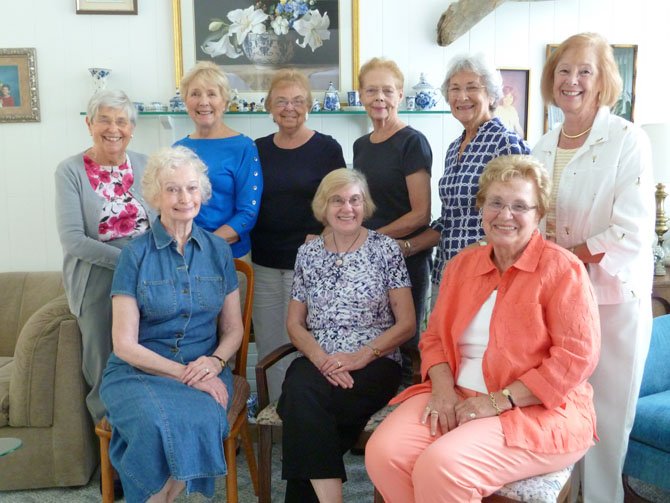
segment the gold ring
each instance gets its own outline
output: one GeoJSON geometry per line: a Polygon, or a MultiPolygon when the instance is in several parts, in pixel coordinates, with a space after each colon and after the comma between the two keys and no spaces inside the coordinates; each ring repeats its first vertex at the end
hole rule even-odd
{"type": "Polygon", "coordinates": [[[342,367],[342,363],[339,361],[337,361],[337,364],[338,368],[342,367]]]}
{"type": "Polygon", "coordinates": [[[439,415],[439,412],[437,410],[433,410],[429,413],[432,415],[439,415]]]}
{"type": "Polygon", "coordinates": [[[476,414],[473,412],[469,414],[470,419],[472,419],[476,418],[476,414]]]}

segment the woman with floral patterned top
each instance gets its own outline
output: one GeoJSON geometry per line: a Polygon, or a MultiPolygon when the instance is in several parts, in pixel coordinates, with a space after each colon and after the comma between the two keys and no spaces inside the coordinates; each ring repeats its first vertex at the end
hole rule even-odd
{"type": "Polygon", "coordinates": [[[447,262],[462,249],[483,237],[480,214],[476,208],[475,201],[480,176],[489,161],[503,155],[531,153],[529,147],[518,134],[506,128],[499,118],[492,116],[502,96],[502,79],[499,72],[480,55],[458,56],[451,61],[442,87],[442,91],[450,106],[452,114],[464,127],[463,133],[450,144],[445,159],[444,173],[439,181],[439,194],[442,204],[441,215],[422,233],[408,240],[411,254],[438,245],[431,276],[432,286],[431,307],[435,302],[443,270],[447,262]]]}
{"type": "Polygon", "coordinates": [[[105,416],[105,408],[98,393],[102,374],[112,349],[110,289],[114,271],[122,248],[132,239],[146,232],[154,214],[138,191],[146,160],[146,156],[126,150],[136,124],[136,109],[123,91],[102,91],[92,96],[87,108],[86,122],[93,141],[90,148],[61,162],[55,172],[57,226],[63,250],[63,281],[70,309],[77,316],[82,338],[82,368],[84,377],[91,388],[86,400],[89,411],[95,423],[105,416]]]}
{"type": "Polygon", "coordinates": [[[327,174],[318,187],[312,206],[314,216],[331,231],[300,246],[296,260],[292,296],[288,309],[287,328],[290,339],[302,354],[288,367],[277,409],[283,420],[283,476],[287,481],[286,502],[342,501],[342,484],[346,479],[342,455],[353,446],[371,415],[386,404],[397,390],[401,377],[399,345],[411,338],[415,329],[415,317],[408,273],[400,249],[392,238],[362,227],[362,220],[370,217],[374,209],[365,178],[359,171],[341,168],[327,174]]]}

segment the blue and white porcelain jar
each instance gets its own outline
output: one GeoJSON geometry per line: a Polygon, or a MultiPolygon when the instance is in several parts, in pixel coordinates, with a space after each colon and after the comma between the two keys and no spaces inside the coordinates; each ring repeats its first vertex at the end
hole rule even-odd
{"type": "Polygon", "coordinates": [[[411,88],[416,91],[415,100],[415,105],[417,110],[425,111],[433,109],[438,103],[440,96],[439,90],[430,85],[427,81],[424,73],[421,73],[419,83],[411,88]]]}
{"type": "Polygon", "coordinates": [[[325,91],[323,106],[323,111],[335,111],[340,110],[339,94],[331,81],[326,92],[325,91]]]}
{"type": "Polygon", "coordinates": [[[175,94],[169,101],[169,112],[185,112],[186,108],[185,104],[180,94],[179,88],[177,89],[175,94]]]}

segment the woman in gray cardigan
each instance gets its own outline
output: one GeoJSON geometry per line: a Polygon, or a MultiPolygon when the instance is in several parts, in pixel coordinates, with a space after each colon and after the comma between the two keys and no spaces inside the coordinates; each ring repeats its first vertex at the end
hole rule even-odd
{"type": "Polygon", "coordinates": [[[105,416],[105,409],[99,397],[99,388],[103,371],[112,348],[111,335],[111,302],[109,296],[113,274],[121,249],[132,239],[146,232],[155,215],[143,199],[139,188],[146,161],[146,156],[126,150],[134,131],[137,113],[132,103],[123,91],[103,91],[94,95],[88,103],[86,121],[94,146],[61,162],[55,172],[57,226],[63,250],[63,280],[71,311],[77,316],[82,336],[82,368],[84,376],[91,389],[87,397],[87,406],[95,423],[105,416]]]}

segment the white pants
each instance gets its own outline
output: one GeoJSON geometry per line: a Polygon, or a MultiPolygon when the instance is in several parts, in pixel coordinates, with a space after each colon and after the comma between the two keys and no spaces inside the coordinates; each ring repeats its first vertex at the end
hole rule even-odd
{"type": "MultiPolygon", "coordinates": [[[[286,326],[287,307],[290,299],[294,270],[269,268],[253,263],[255,282],[255,290],[252,315],[256,345],[259,360],[281,345],[289,342],[286,326]]],[[[277,400],[281,393],[281,388],[287,368],[297,355],[291,355],[283,359],[268,370],[268,382],[270,401],[277,400]]]]}
{"type": "Polygon", "coordinates": [[[584,503],[622,503],[624,495],[621,476],[628,445],[629,435],[632,428],[639,391],[650,342],[652,326],[651,300],[649,295],[643,299],[620,304],[599,306],[601,329],[601,352],[598,366],[589,380],[594,390],[594,402],[597,418],[597,431],[600,441],[586,453],[582,466],[582,476],[584,503]]]}

